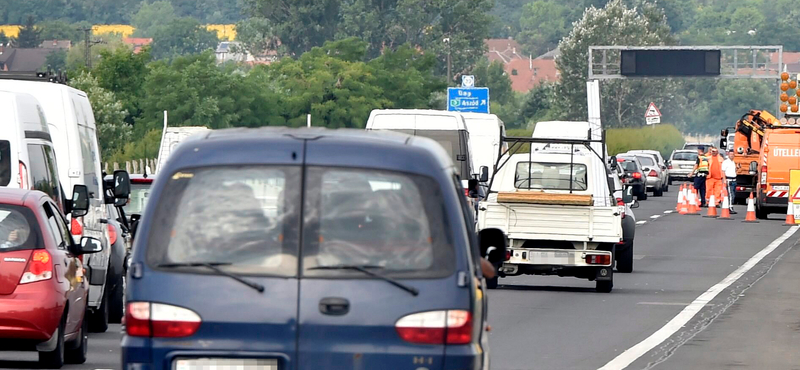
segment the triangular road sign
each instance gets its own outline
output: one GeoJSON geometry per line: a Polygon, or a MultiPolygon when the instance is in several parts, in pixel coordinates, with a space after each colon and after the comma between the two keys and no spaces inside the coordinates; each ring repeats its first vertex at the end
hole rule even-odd
{"type": "Polygon", "coordinates": [[[792,197],[791,200],[800,200],[800,188],[799,186],[795,193],[792,197]]]}
{"type": "Polygon", "coordinates": [[[645,116],[645,118],[651,118],[660,117],[662,116],[660,112],[656,106],[653,102],[651,102],[647,109],[645,116]]]}

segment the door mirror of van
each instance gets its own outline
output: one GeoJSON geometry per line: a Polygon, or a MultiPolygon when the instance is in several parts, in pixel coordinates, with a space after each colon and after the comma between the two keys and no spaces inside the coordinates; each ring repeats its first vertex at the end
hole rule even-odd
{"type": "Polygon", "coordinates": [[[97,239],[90,237],[82,237],[80,243],[78,254],[80,255],[97,253],[103,250],[102,243],[97,239]]]}
{"type": "Polygon", "coordinates": [[[749,174],[752,175],[757,175],[758,169],[758,162],[754,161],[751,161],[749,167],[749,174]]]}
{"type": "Polygon", "coordinates": [[[728,131],[729,133],[728,129],[725,129],[721,130],[721,136],[726,137],[728,136],[728,131]]]}
{"type": "Polygon", "coordinates": [[[482,182],[488,182],[489,180],[489,170],[487,166],[481,166],[480,168],[480,172],[479,181],[482,182]]]}
{"type": "Polygon", "coordinates": [[[496,267],[500,267],[504,261],[505,263],[507,252],[507,239],[502,230],[494,228],[480,230],[479,236],[480,250],[481,255],[496,267]]]}
{"type": "Polygon", "coordinates": [[[634,202],[633,195],[633,191],[632,187],[628,186],[627,186],[623,194],[623,202],[627,204],[630,204],[633,200],[634,202]]]}
{"type": "Polygon", "coordinates": [[[727,146],[727,137],[724,137],[720,139],[720,148],[726,148],[727,146]]]}
{"type": "Polygon", "coordinates": [[[130,194],[130,178],[128,173],[124,170],[115,170],[114,173],[114,187],[113,189],[114,197],[118,199],[123,198],[127,199],[130,194]]]}
{"type": "Polygon", "coordinates": [[[89,195],[88,188],[84,185],[75,185],[74,187],[72,199],[71,213],[73,217],[79,217],[83,216],[87,214],[89,209],[89,195]]]}
{"type": "Polygon", "coordinates": [[[468,189],[469,197],[472,198],[477,198],[479,189],[478,190],[479,185],[479,181],[476,179],[469,179],[468,182],[468,189]]]}

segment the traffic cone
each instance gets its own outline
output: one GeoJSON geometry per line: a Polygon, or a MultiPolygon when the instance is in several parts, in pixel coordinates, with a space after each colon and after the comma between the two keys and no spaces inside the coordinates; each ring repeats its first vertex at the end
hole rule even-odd
{"type": "Polygon", "coordinates": [[[690,213],[689,207],[688,194],[688,188],[685,187],[685,188],[681,190],[681,194],[679,204],[680,209],[679,209],[678,213],[682,215],[685,215],[690,213]]]}
{"type": "Polygon", "coordinates": [[[698,198],[697,193],[695,189],[692,189],[689,193],[689,197],[688,214],[691,215],[697,215],[699,210],[699,208],[697,202],[698,198]]]}
{"type": "Polygon", "coordinates": [[[686,185],[682,184],[680,189],[678,193],[677,203],[676,207],[676,211],[680,213],[680,211],[682,206],[685,202],[685,193],[686,185]]]}
{"type": "Polygon", "coordinates": [[[726,189],[723,189],[723,191],[722,195],[723,199],[721,213],[718,219],[730,220],[732,219],[730,215],[730,203],[728,194],[726,189]]]}
{"type": "Polygon", "coordinates": [[[753,197],[753,193],[751,192],[749,197],[747,201],[747,211],[745,220],[742,222],[751,223],[757,223],[760,221],[757,221],[755,211],[755,201],[753,197]]]}
{"type": "Polygon", "coordinates": [[[709,218],[714,218],[718,217],[717,211],[716,208],[716,200],[714,194],[711,194],[710,196],[708,209],[707,213],[708,214],[702,217],[709,218]]]}
{"type": "Polygon", "coordinates": [[[796,224],[794,216],[794,208],[791,199],[790,199],[788,204],[787,207],[787,212],[784,226],[796,226],[796,224]]]}

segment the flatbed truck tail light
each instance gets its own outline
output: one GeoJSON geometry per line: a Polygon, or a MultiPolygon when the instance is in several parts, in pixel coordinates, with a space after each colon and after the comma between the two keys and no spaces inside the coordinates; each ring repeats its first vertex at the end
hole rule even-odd
{"type": "Polygon", "coordinates": [[[510,250],[506,250],[505,261],[509,261],[511,259],[512,255],[512,251],[510,250]]]}
{"type": "Polygon", "coordinates": [[[589,264],[603,265],[607,265],[611,263],[611,256],[607,255],[587,255],[585,258],[586,263],[589,264]]]}
{"type": "Polygon", "coordinates": [[[165,304],[145,302],[130,302],[127,306],[125,319],[126,331],[127,335],[136,337],[169,338],[187,337],[195,334],[201,325],[202,321],[198,314],[188,309],[180,307],[165,304]]]}
{"type": "Polygon", "coordinates": [[[623,218],[623,220],[626,216],[625,211],[625,204],[622,198],[616,198],[617,204],[620,208],[621,206],[621,218],[623,218]]]}
{"type": "Polygon", "coordinates": [[[401,339],[407,342],[416,344],[455,345],[468,344],[472,342],[473,325],[472,324],[472,315],[469,311],[461,310],[441,310],[439,311],[433,311],[417,313],[403,317],[396,322],[396,330],[401,339]]]}
{"type": "Polygon", "coordinates": [[[52,256],[46,250],[40,249],[42,250],[34,250],[34,251],[24,273],[21,278],[19,283],[20,285],[51,279],[53,274],[52,256]]]}

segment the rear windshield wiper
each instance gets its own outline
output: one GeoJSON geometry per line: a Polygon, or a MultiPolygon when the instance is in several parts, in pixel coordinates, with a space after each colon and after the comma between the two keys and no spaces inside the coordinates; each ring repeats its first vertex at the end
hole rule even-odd
{"type": "Polygon", "coordinates": [[[189,262],[187,263],[166,263],[157,265],[156,267],[161,268],[197,267],[204,267],[213,271],[220,275],[229,277],[261,293],[265,290],[264,285],[249,281],[237,275],[221,269],[217,266],[228,266],[232,263],[206,262],[189,262]]]}
{"type": "Polygon", "coordinates": [[[385,281],[408,292],[414,296],[419,295],[419,290],[413,287],[409,286],[389,277],[369,270],[370,269],[383,269],[383,266],[371,265],[333,265],[329,266],[316,266],[307,269],[310,270],[353,270],[361,272],[365,274],[385,281]]]}

